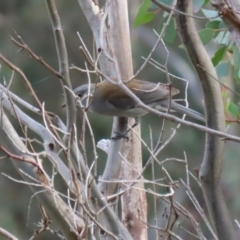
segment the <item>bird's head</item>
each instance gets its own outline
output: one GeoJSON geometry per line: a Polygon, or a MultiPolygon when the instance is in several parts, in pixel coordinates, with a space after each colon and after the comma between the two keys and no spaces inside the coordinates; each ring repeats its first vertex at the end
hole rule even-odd
{"type": "Polygon", "coordinates": [[[79,97],[81,101],[84,106],[87,106],[87,102],[89,98],[93,93],[95,89],[95,84],[85,84],[81,85],[74,89],[74,91],[75,95],[79,97]]]}
{"type": "Polygon", "coordinates": [[[79,86],[73,90],[75,94],[76,95],[80,98],[82,99],[86,96],[92,94],[93,90],[94,92],[95,86],[94,84],[84,84],[79,86]]]}

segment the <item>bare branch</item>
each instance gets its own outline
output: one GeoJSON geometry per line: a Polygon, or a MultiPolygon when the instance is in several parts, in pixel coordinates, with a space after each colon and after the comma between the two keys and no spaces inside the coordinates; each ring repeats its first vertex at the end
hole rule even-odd
{"type": "Polygon", "coordinates": [[[18,238],[13,235],[6,230],[0,227],[0,235],[4,237],[9,240],[18,240],[18,238]]]}
{"type": "MultiPolygon", "coordinates": [[[[56,6],[55,1],[53,0],[46,0],[46,3],[51,21],[53,32],[55,40],[57,53],[58,56],[59,68],[60,75],[62,76],[62,85],[64,93],[65,99],[65,101],[68,107],[66,108],[67,110],[67,132],[70,132],[71,129],[75,123],[76,119],[76,109],[74,97],[68,92],[64,86],[66,86],[71,89],[72,88],[70,80],[69,72],[68,57],[66,46],[60,19],[56,6]]],[[[70,135],[66,135],[66,142],[69,140],[67,140],[69,136],[70,135]]]]}
{"type": "MultiPolygon", "coordinates": [[[[220,85],[213,79],[217,79],[217,75],[211,60],[200,39],[192,18],[188,18],[183,15],[176,15],[176,22],[178,31],[190,58],[198,74],[200,82],[202,86],[204,97],[204,103],[207,127],[218,131],[225,132],[225,126],[223,106],[220,85]],[[206,69],[206,71],[202,71],[202,69],[206,69]]],[[[204,158],[199,173],[199,177],[201,181],[205,199],[218,237],[220,239],[234,239],[234,231],[222,193],[220,183],[224,142],[219,138],[220,134],[212,135],[211,132],[207,131],[206,137],[204,158]]],[[[178,0],[176,7],[179,10],[187,13],[188,14],[192,14],[193,10],[192,1],[186,0],[178,0]]]]}

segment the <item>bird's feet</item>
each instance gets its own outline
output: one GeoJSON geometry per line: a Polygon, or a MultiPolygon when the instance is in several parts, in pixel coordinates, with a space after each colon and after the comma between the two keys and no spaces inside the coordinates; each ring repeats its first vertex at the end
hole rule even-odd
{"type": "Polygon", "coordinates": [[[129,132],[140,123],[140,117],[135,117],[135,122],[132,126],[132,127],[128,129],[125,133],[113,132],[117,135],[113,137],[111,137],[111,140],[116,141],[114,140],[118,140],[124,138],[126,142],[129,141],[129,137],[127,136],[128,132],[129,132]]]}
{"type": "Polygon", "coordinates": [[[115,141],[123,138],[123,140],[124,138],[126,142],[129,141],[129,137],[127,136],[127,132],[124,133],[114,132],[116,135],[112,137],[111,136],[111,140],[115,141]]]}

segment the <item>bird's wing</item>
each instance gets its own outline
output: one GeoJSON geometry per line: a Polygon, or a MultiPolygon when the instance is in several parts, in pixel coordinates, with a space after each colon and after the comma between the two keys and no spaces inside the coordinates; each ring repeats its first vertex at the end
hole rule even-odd
{"type": "Polygon", "coordinates": [[[179,90],[170,86],[166,84],[149,82],[135,79],[135,80],[129,82],[127,85],[141,100],[143,103],[148,104],[158,101],[164,100],[169,98],[179,93],[179,90]],[[170,95],[170,91],[171,89],[171,93],[170,95]]]}
{"type": "MultiPolygon", "coordinates": [[[[148,104],[158,101],[164,100],[170,97],[169,93],[170,91],[170,87],[167,85],[159,83],[158,84],[134,79],[126,84],[126,85],[143,103],[148,104]]],[[[104,101],[106,101],[114,106],[118,108],[125,109],[130,109],[136,107],[136,104],[134,100],[130,97],[121,89],[117,86],[110,83],[106,81],[104,81],[97,87],[96,91],[100,90],[102,93],[104,97],[104,101]]],[[[171,96],[173,96],[180,92],[176,89],[171,87],[171,96]]]]}
{"type": "Polygon", "coordinates": [[[96,91],[102,92],[101,93],[103,97],[103,101],[107,102],[107,103],[112,105],[115,107],[123,110],[132,108],[136,106],[135,102],[120,88],[115,85],[108,83],[110,82],[104,81],[96,89],[96,91]]]}

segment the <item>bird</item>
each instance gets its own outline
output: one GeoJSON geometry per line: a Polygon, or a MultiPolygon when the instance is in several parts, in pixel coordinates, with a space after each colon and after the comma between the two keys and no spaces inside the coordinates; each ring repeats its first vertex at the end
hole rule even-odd
{"type": "MultiPolygon", "coordinates": [[[[133,99],[129,96],[117,85],[113,84],[106,80],[102,80],[104,81],[94,84],[84,84],[77,87],[73,90],[75,94],[81,99],[81,103],[84,108],[91,112],[109,116],[126,117],[131,117],[135,118],[135,124],[131,127],[133,128],[139,123],[140,117],[148,113],[148,111],[144,109],[139,107],[133,99]]],[[[142,80],[134,79],[124,84],[132,92],[145,104],[155,109],[162,111],[169,109],[177,112],[183,114],[185,114],[190,117],[205,122],[204,116],[196,111],[179,104],[173,99],[170,98],[174,96],[180,92],[178,89],[174,88],[168,84],[159,83],[155,83],[142,80]]],[[[119,138],[124,137],[125,135],[124,133],[122,137],[119,134],[119,138]]]]}

